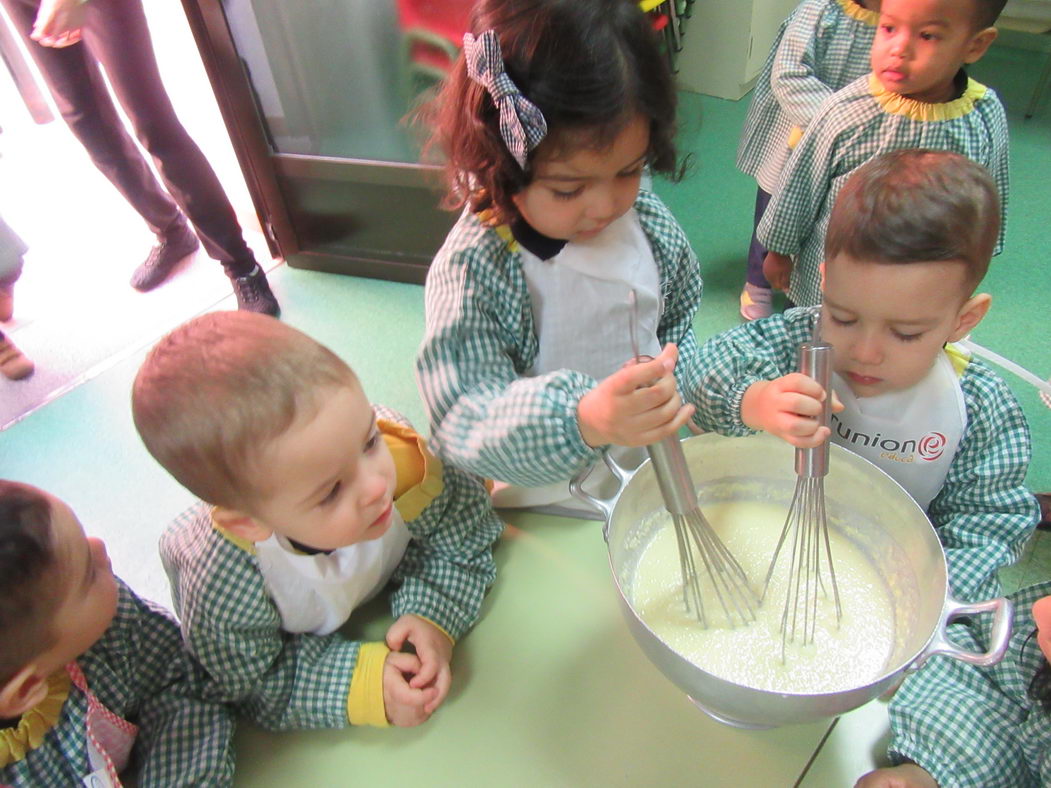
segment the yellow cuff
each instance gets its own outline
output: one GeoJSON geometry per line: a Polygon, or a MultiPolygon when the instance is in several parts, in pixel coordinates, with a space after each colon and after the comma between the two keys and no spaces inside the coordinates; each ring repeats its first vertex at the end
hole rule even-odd
{"type": "Polygon", "coordinates": [[[383,642],[371,642],[360,645],[357,661],[352,677],[347,702],[348,721],[353,725],[369,725],[377,727],[390,727],[386,716],[383,695],[383,669],[389,649],[383,642]]]}
{"type": "Polygon", "coordinates": [[[429,618],[420,614],[412,613],[416,617],[428,622],[438,629],[442,634],[446,636],[452,645],[455,646],[456,642],[455,638],[441,625],[429,618]]]}
{"type": "Polygon", "coordinates": [[[794,149],[803,135],[803,130],[798,126],[793,126],[790,133],[787,144],[789,149],[794,149]]]}

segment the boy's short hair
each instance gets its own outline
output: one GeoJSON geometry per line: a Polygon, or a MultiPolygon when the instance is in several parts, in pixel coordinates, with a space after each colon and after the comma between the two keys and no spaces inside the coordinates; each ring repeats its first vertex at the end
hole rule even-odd
{"type": "Polygon", "coordinates": [[[321,393],[326,388],[360,385],[354,373],[342,359],[307,335],[271,317],[249,312],[213,312],[190,320],[161,339],[149,353],[133,382],[132,407],[135,425],[150,454],[182,485],[207,503],[241,509],[258,493],[249,478],[253,460],[268,442],[285,432],[299,415],[318,406],[321,393]]]}
{"type": "Polygon", "coordinates": [[[59,598],[56,591],[62,585],[53,575],[57,569],[58,562],[55,553],[51,503],[41,491],[28,485],[0,479],[0,687],[32,659],[50,648],[56,636],[49,624],[59,598]]]}
{"type": "Polygon", "coordinates": [[[1006,4],[1007,0],[971,0],[974,6],[975,20],[975,26],[976,30],[981,30],[989,27],[994,26],[1006,4]]]}
{"type": "Polygon", "coordinates": [[[999,235],[1000,221],[1000,203],[996,185],[984,167],[957,153],[922,149],[905,149],[882,154],[868,161],[851,175],[837,196],[830,218],[825,241],[826,261],[844,253],[857,260],[888,263],[907,263],[941,261],[959,261],[967,266],[968,296],[984,277],[999,235]]]}

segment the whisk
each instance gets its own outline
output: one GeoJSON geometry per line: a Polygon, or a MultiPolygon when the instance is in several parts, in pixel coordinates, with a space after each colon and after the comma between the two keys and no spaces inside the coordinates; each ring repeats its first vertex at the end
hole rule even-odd
{"type": "MultiPolygon", "coordinates": [[[[837,623],[841,620],[842,612],[829,539],[825,502],[824,479],[828,472],[829,458],[829,444],[826,440],[821,446],[808,449],[795,449],[795,469],[798,477],[792,501],[764,583],[761,603],[765,598],[783,548],[791,536],[791,555],[787,578],[787,590],[780,625],[782,640],[782,663],[786,659],[786,642],[795,642],[797,633],[803,646],[814,641],[819,593],[827,596],[822,565],[824,559],[835,603],[837,623]]],[[[798,366],[800,372],[816,380],[827,392],[819,420],[822,425],[829,426],[832,395],[830,388],[832,357],[832,346],[816,340],[799,345],[798,366]]]]}
{"type": "MultiPolygon", "coordinates": [[[[757,601],[744,570],[716,533],[699,508],[695,486],[679,439],[674,434],[646,447],[667,509],[672,518],[676,536],[683,587],[683,601],[687,611],[693,611],[702,626],[709,627],[709,615],[705,607],[701,586],[702,573],[708,578],[729,625],[736,626],[736,621],[745,624],[755,620],[757,601]]],[[[631,311],[630,330],[632,349],[636,362],[650,360],[640,354],[637,330],[637,303],[635,291],[631,290],[629,297],[631,311]]]]}

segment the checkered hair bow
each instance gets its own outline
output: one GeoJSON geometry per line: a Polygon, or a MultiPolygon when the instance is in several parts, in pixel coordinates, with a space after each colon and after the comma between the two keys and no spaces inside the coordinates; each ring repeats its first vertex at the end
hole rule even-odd
{"type": "Polygon", "coordinates": [[[540,110],[522,94],[505,71],[500,45],[495,30],[489,30],[477,37],[467,32],[463,38],[465,59],[468,76],[488,91],[500,114],[500,134],[506,146],[521,168],[525,169],[528,152],[536,147],[545,138],[547,131],[546,121],[540,110]]]}

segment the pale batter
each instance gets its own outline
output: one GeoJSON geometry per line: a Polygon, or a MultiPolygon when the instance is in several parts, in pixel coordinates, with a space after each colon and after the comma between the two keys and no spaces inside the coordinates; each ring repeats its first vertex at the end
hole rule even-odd
{"type": "MultiPolygon", "coordinates": [[[[632,605],[651,630],[669,646],[708,673],[741,685],[772,691],[809,694],[840,691],[863,686],[884,673],[893,642],[893,607],[887,590],[874,564],[851,542],[830,528],[830,541],[843,614],[838,626],[833,599],[820,597],[814,643],[806,646],[790,643],[782,663],[780,625],[785,599],[789,545],[785,546],[765,601],[752,625],[729,628],[710,587],[701,586],[709,607],[709,628],[703,628],[683,604],[681,575],[675,533],[669,516],[661,515],[664,521],[641,553],[631,584],[632,605]]],[[[787,513],[786,508],[764,503],[732,502],[703,506],[704,514],[745,571],[755,591],[759,594],[787,513]]]]}

